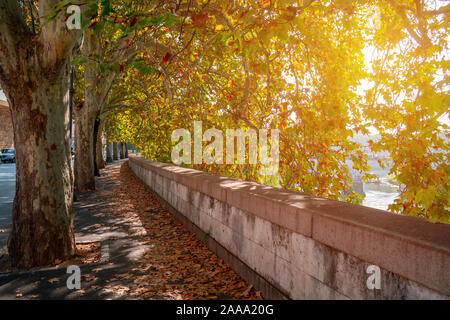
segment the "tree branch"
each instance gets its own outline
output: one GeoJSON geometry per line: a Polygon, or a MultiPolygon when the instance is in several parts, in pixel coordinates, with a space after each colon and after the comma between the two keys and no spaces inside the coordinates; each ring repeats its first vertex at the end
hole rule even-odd
{"type": "Polygon", "coordinates": [[[126,104],[116,104],[114,105],[110,105],[103,107],[102,111],[99,113],[102,115],[110,112],[114,110],[121,109],[128,109],[139,108],[136,106],[134,106],[126,104]]]}
{"type": "Polygon", "coordinates": [[[56,5],[60,4],[63,1],[57,0],[39,0],[39,16],[42,26],[40,37],[41,42],[43,45],[44,51],[43,53],[44,61],[49,66],[56,65],[63,61],[66,61],[71,54],[74,46],[82,34],[82,30],[75,29],[69,30],[66,25],[65,8],[56,14],[58,15],[53,20],[49,21],[48,18],[54,9],[56,5]]]}
{"type": "MultiPolygon", "coordinates": [[[[244,86],[244,91],[243,96],[238,106],[238,110],[236,111],[235,118],[239,118],[248,103],[249,98],[250,94],[250,77],[248,64],[248,60],[241,47],[241,57],[244,71],[245,75],[244,86]]],[[[228,27],[230,31],[237,33],[240,38],[241,35],[235,28],[233,24],[224,12],[216,8],[212,7],[205,7],[203,10],[204,12],[209,13],[215,16],[220,20],[228,27]]]]}
{"type": "Polygon", "coordinates": [[[431,41],[428,37],[426,33],[425,27],[423,25],[423,21],[420,16],[422,8],[420,3],[416,2],[416,11],[418,14],[420,35],[415,31],[409,20],[407,16],[405,7],[397,4],[396,0],[389,0],[389,2],[394,9],[397,13],[402,19],[405,24],[406,28],[408,32],[411,36],[420,46],[427,47],[431,45],[431,41]]]}
{"type": "Polygon", "coordinates": [[[19,57],[18,57],[16,52],[19,44],[24,42],[28,42],[31,37],[31,33],[27,25],[16,0],[2,0],[0,3],[0,77],[2,77],[8,68],[8,65],[11,66],[17,65],[19,57]]]}

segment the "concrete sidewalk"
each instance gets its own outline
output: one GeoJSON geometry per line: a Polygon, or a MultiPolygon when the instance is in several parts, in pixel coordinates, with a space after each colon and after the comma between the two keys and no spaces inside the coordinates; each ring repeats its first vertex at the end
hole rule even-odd
{"type": "Polygon", "coordinates": [[[80,265],[81,273],[81,290],[68,290],[66,283],[69,275],[66,268],[27,271],[7,274],[0,274],[0,299],[113,299],[123,297],[123,293],[133,282],[135,276],[143,275],[138,268],[134,268],[137,260],[147,251],[148,247],[140,242],[145,232],[138,217],[134,219],[125,219],[121,216],[111,214],[113,207],[120,205],[114,202],[111,191],[114,185],[110,174],[110,170],[117,170],[123,161],[117,161],[102,171],[102,176],[97,178],[97,190],[78,194],[78,201],[74,203],[76,238],[76,243],[96,242],[101,241],[101,262],[89,264],[80,265]]]}
{"type": "Polygon", "coordinates": [[[146,299],[150,300],[161,299],[167,300],[180,299],[261,299],[261,295],[207,247],[201,235],[188,231],[134,176],[127,163],[118,161],[101,171],[101,176],[96,179],[97,186],[96,190],[78,194],[78,201],[74,203],[76,238],[77,243],[101,242],[100,262],[81,265],[81,290],[68,290],[66,283],[70,276],[65,268],[27,271],[22,273],[0,274],[0,299],[146,299]]]}

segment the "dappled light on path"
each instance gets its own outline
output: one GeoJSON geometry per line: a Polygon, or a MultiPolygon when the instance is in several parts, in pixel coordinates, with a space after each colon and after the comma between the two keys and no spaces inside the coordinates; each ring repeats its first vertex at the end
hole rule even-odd
{"type": "MultiPolygon", "coordinates": [[[[212,252],[197,238],[172,217],[132,174],[127,162],[121,166],[120,175],[115,169],[110,177],[117,181],[113,190],[113,198],[119,205],[114,207],[116,212],[121,215],[121,219],[127,223],[130,234],[140,238],[140,245],[151,249],[141,251],[142,256],[139,260],[135,271],[139,270],[141,275],[137,276],[130,274],[119,274],[118,278],[134,277],[133,285],[126,290],[118,287],[117,290],[121,290],[129,296],[156,299],[256,299],[261,298],[260,293],[256,291],[212,252]]],[[[136,254],[136,247],[132,252],[136,254]]]]}

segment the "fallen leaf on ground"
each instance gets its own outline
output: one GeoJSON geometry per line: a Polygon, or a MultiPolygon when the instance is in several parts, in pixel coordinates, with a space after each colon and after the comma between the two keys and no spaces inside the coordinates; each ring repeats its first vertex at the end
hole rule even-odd
{"type": "Polygon", "coordinates": [[[243,296],[248,296],[250,292],[253,287],[253,285],[251,285],[243,292],[243,296]]]}
{"type": "Polygon", "coordinates": [[[86,282],[90,282],[99,279],[89,274],[86,275],[84,275],[85,280],[86,282]]]}
{"type": "MultiPolygon", "coordinates": [[[[103,189],[99,183],[101,191],[94,193],[94,197],[89,196],[82,200],[83,204],[90,205],[96,205],[100,199],[95,199],[95,194],[101,194],[101,202],[110,204],[107,208],[100,207],[96,212],[116,221],[114,225],[129,237],[135,239],[137,247],[148,246],[149,251],[142,255],[129,266],[128,272],[120,274],[114,274],[107,278],[102,279],[106,284],[97,292],[106,299],[130,297],[134,299],[140,298],[149,299],[181,299],[185,300],[206,299],[262,299],[260,293],[247,283],[222,260],[214,253],[194,234],[190,232],[165,209],[156,199],[134,176],[126,161],[119,167],[108,167],[102,171],[101,178],[114,188],[103,189]],[[146,229],[144,233],[137,229],[146,229]]],[[[109,241],[125,239],[121,237],[110,237],[109,241]]],[[[87,275],[83,278],[91,279],[92,275],[87,275]]],[[[98,289],[98,286],[92,286],[91,289],[98,289]]],[[[100,270],[93,268],[92,273],[100,270]]]]}

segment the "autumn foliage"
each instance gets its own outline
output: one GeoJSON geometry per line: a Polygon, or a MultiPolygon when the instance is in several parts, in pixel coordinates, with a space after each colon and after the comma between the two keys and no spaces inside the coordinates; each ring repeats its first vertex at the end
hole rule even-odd
{"type": "Polygon", "coordinates": [[[391,175],[399,186],[400,195],[390,207],[393,212],[420,217],[435,222],[450,222],[449,192],[448,63],[448,6],[438,1],[353,1],[347,0],[321,1],[261,0],[239,1],[214,1],[185,0],[181,1],[101,1],[110,5],[110,10],[98,15],[99,22],[86,31],[100,34],[107,57],[114,57],[114,52],[107,51],[111,44],[123,38],[123,53],[132,50],[132,55],[116,59],[91,56],[100,73],[115,72],[118,76],[106,99],[102,113],[109,139],[117,141],[129,141],[147,158],[170,163],[172,130],[179,128],[192,129],[194,120],[201,120],[205,128],[228,129],[280,129],[280,169],[277,177],[258,175],[258,165],[191,165],[196,169],[282,187],[324,197],[360,203],[362,198],[353,190],[348,164],[366,180],[374,179],[367,161],[370,155],[378,154],[389,155],[379,159],[382,166],[389,166],[391,175]],[[378,137],[364,146],[354,140],[355,135],[367,135],[376,131],[378,137]]]}

